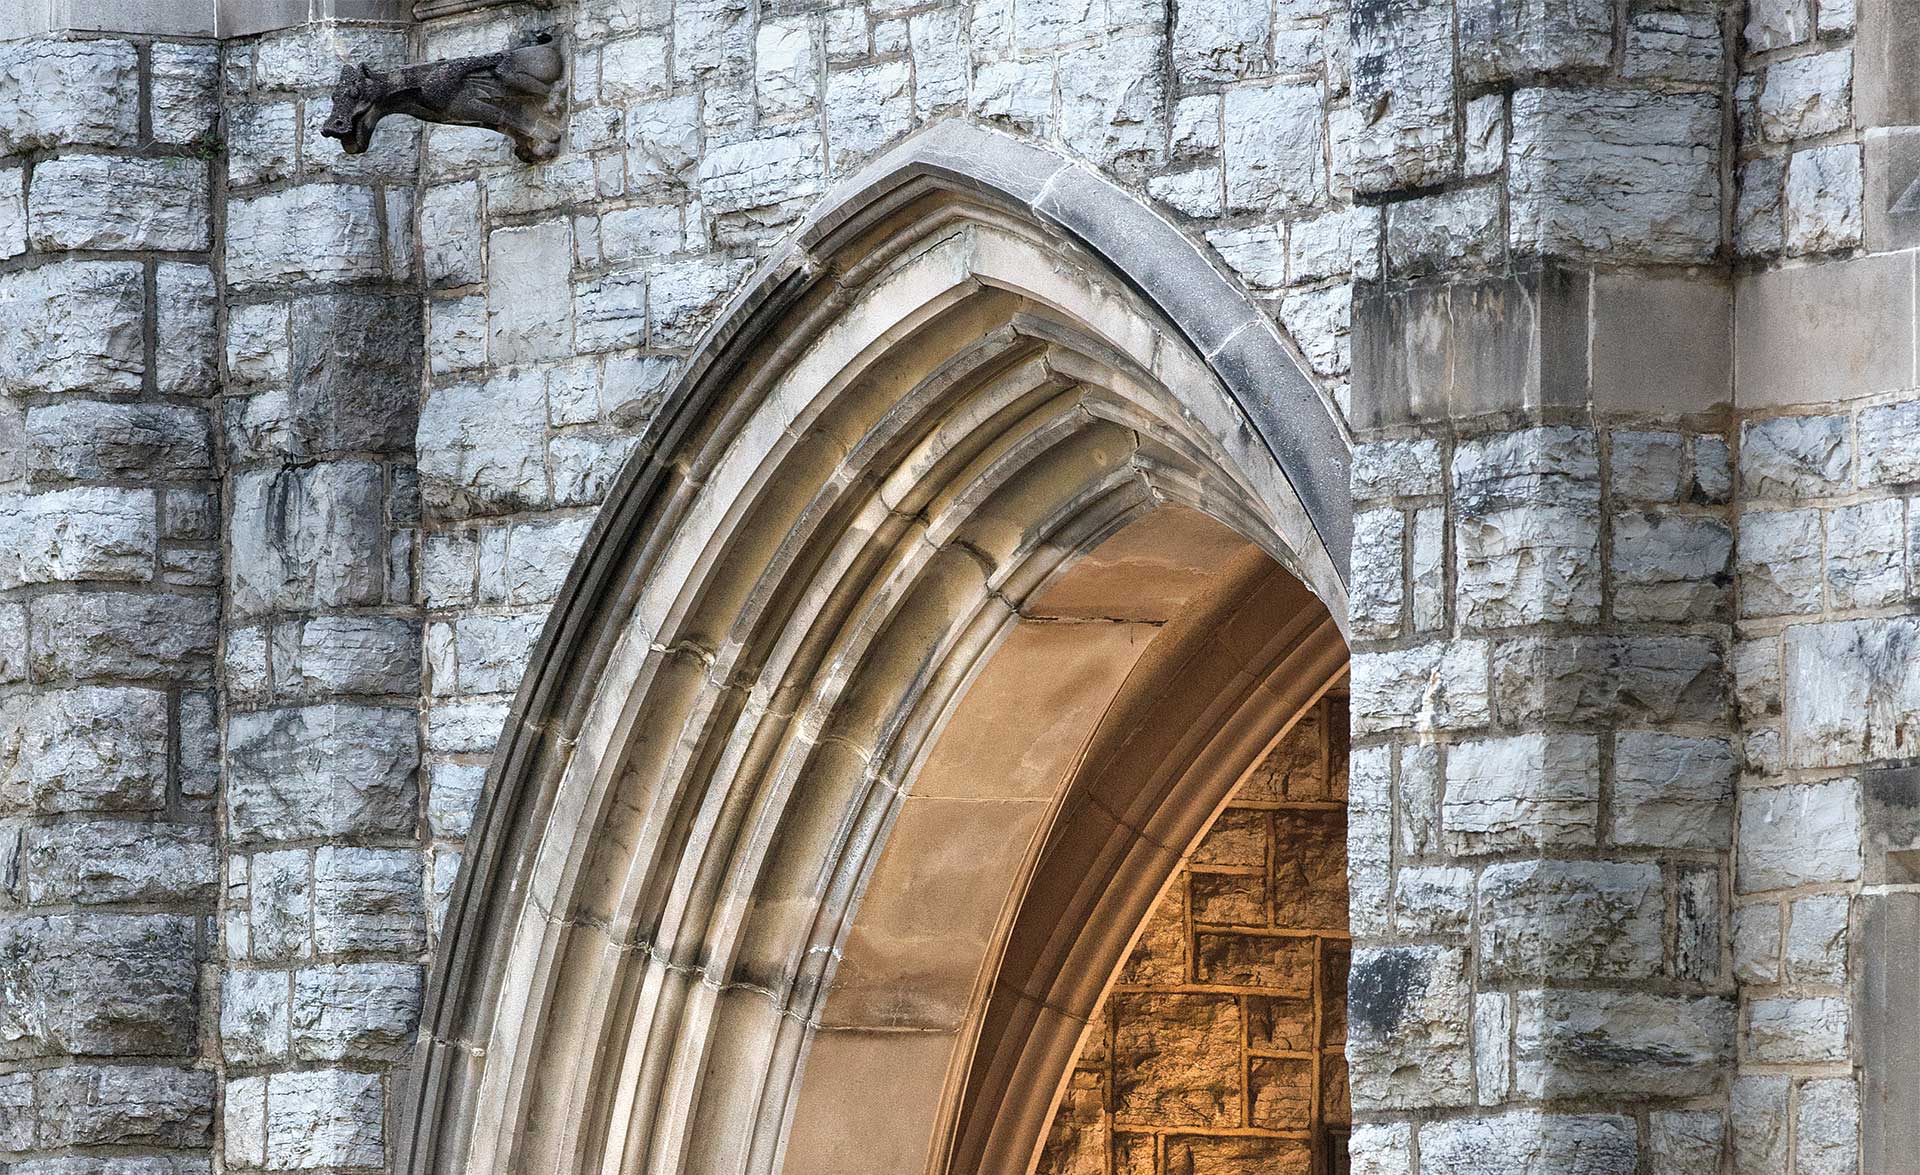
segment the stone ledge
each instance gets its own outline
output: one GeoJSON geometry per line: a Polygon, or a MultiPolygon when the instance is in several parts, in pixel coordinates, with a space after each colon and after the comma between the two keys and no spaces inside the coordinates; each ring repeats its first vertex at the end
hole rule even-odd
{"type": "MultiPolygon", "coordinates": [[[[254,35],[313,22],[336,20],[409,22],[407,0],[14,0],[0,16],[0,42],[30,37],[75,33],[113,33],[135,35],[231,38],[254,35]]],[[[494,0],[457,0],[474,6],[494,0]]]]}

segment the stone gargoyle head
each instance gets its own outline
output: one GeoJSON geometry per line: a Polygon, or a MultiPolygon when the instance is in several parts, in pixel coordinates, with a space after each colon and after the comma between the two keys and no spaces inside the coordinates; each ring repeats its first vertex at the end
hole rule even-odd
{"type": "Polygon", "coordinates": [[[343,67],[333,97],[332,110],[321,131],[322,135],[339,140],[344,154],[355,155],[367,152],[376,124],[386,112],[381,104],[391,91],[390,81],[364,65],[350,62],[343,67]]]}

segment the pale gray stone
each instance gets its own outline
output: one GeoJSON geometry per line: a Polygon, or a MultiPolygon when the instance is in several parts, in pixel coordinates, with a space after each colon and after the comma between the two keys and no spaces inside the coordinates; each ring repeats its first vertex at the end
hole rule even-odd
{"type": "Polygon", "coordinates": [[[199,918],[184,915],[89,912],[84,915],[58,914],[0,919],[0,988],[9,994],[0,1004],[0,1059],[12,1060],[69,1055],[178,1056],[194,1051],[197,1019],[197,941],[199,918]]]}
{"type": "Polygon", "coordinates": [[[1920,482],[1920,401],[1867,408],[1860,413],[1857,425],[1859,441],[1860,481],[1863,486],[1879,486],[1920,482]]]}
{"type": "Polygon", "coordinates": [[[1509,242],[1517,252],[1604,256],[1615,262],[1627,260],[1697,262],[1711,258],[1720,241],[1719,147],[1720,101],[1711,95],[1665,95],[1585,88],[1525,88],[1513,94],[1509,181],[1509,242]]]}
{"type": "Polygon", "coordinates": [[[247,914],[252,958],[263,961],[283,961],[310,958],[312,925],[311,854],[305,849],[257,854],[250,858],[247,914]]]}
{"type": "MultiPolygon", "coordinates": [[[[700,105],[697,93],[675,97],[654,99],[630,105],[626,113],[627,170],[630,183],[651,187],[658,184],[688,185],[695,175],[695,164],[704,161],[699,142],[700,105]]],[[[727,171],[728,181],[717,181],[717,186],[733,187],[735,171],[751,164],[751,152],[741,152],[727,171]]],[[[772,182],[770,176],[762,176],[760,182],[772,182]]],[[[817,150],[813,156],[817,167],[819,160],[817,150]]]]}
{"type": "Polygon", "coordinates": [[[461,840],[468,835],[476,806],[484,784],[487,768],[481,764],[437,762],[429,770],[428,820],[433,836],[461,840]]]}
{"type": "Polygon", "coordinates": [[[1888,499],[1832,509],[1827,516],[1826,573],[1829,605],[1835,609],[1878,608],[1901,602],[1906,592],[1906,534],[1905,503],[1898,499],[1888,499]]]}
{"type": "Polygon", "coordinates": [[[157,142],[181,144],[195,143],[211,135],[219,110],[219,47],[209,44],[185,44],[156,41],[151,48],[151,85],[149,93],[153,134],[157,142]]]}
{"type": "Polygon", "coordinates": [[[682,211],[677,205],[632,207],[607,212],[600,217],[601,257],[608,264],[663,258],[683,247],[682,211]]]}
{"type": "Polygon", "coordinates": [[[1750,1000],[1748,1008],[1746,1050],[1749,1058],[1762,1063],[1799,1064],[1805,1065],[1844,1062],[1848,1057],[1849,1010],[1847,1000],[1839,997],[1782,997],[1750,1000]]]}
{"type": "MultiPolygon", "coordinates": [[[[845,167],[852,159],[870,154],[912,126],[913,98],[909,61],[896,61],[864,65],[828,75],[825,106],[831,165],[836,169],[845,167]]],[[[703,165],[702,195],[708,188],[703,165]]]]}
{"type": "Polygon", "coordinates": [[[1446,793],[1442,808],[1442,830],[1450,852],[1466,855],[1535,847],[1591,845],[1596,840],[1598,817],[1598,744],[1591,736],[1564,734],[1533,734],[1499,738],[1478,739],[1457,744],[1447,754],[1446,793]]]}
{"type": "Polygon", "coordinates": [[[1412,1175],[1412,1128],[1407,1122],[1370,1124],[1355,1124],[1349,1137],[1350,1175],[1412,1175]]]}
{"type": "Polygon", "coordinates": [[[212,229],[211,196],[208,166],[204,160],[183,158],[138,158],[80,155],[46,161],[35,168],[28,195],[30,237],[35,248],[43,250],[204,250],[210,246],[212,229]]]}
{"type": "Polygon", "coordinates": [[[824,161],[818,134],[787,131],[709,147],[698,159],[698,186],[705,210],[716,215],[752,212],[787,202],[817,196],[823,188],[824,161]]]}
{"type": "Polygon", "coordinates": [[[338,79],[340,62],[347,59],[378,68],[400,65],[406,61],[406,33],[400,29],[385,29],[330,22],[305,23],[263,36],[258,43],[253,76],[255,85],[262,90],[331,90],[338,79]]]}
{"type": "Polygon", "coordinates": [[[1635,4],[1630,11],[1625,32],[1625,48],[1621,76],[1693,83],[1712,83],[1720,80],[1725,54],[1720,11],[1716,5],[1695,0],[1665,0],[1659,3],[1635,4]]]}
{"type": "Polygon", "coordinates": [[[1920,716],[1920,617],[1900,617],[1803,625],[1787,630],[1785,641],[1785,687],[1791,763],[1795,766],[1843,766],[1862,761],[1903,758],[1911,754],[1910,733],[1920,716]]]}
{"type": "Polygon", "coordinates": [[[140,90],[136,46],[118,39],[76,40],[29,39],[0,45],[0,90],[10,98],[0,109],[0,156],[79,145],[133,147],[139,134],[140,90]]]}
{"type": "Polygon", "coordinates": [[[1597,619],[1600,603],[1598,447],[1591,431],[1560,426],[1498,434],[1462,443],[1454,452],[1456,607],[1462,625],[1494,627],[1555,621],[1582,623],[1597,619]]]}
{"type": "Polygon", "coordinates": [[[1045,134],[1052,126],[1054,70],[1019,61],[997,60],[978,63],[974,73],[970,109],[980,119],[1004,123],[1030,133],[1045,134]]]}
{"type": "Polygon", "coordinates": [[[1846,981],[1850,898],[1843,894],[1828,894],[1802,898],[1791,903],[1789,929],[1785,939],[1785,959],[1788,982],[1842,984],[1846,981]]]}
{"type": "Polygon", "coordinates": [[[286,1060],[290,1055],[289,1021],[290,1009],[289,974],[282,971],[229,970],[221,984],[219,1029],[222,1055],[230,1065],[260,1065],[286,1060]]]}
{"type": "Polygon", "coordinates": [[[1779,251],[1784,245],[1783,209],[1785,169],[1783,160],[1776,157],[1762,157],[1741,164],[1738,170],[1738,195],[1734,220],[1734,236],[1736,251],[1742,256],[1759,256],[1779,251]]]}
{"type": "Polygon", "coordinates": [[[1422,1175],[1635,1175],[1638,1159],[1636,1126],[1631,1116],[1550,1114],[1527,1110],[1486,1118],[1464,1118],[1422,1123],[1419,1134],[1422,1175]]]}
{"type": "Polygon", "coordinates": [[[230,385],[279,386],[289,380],[291,372],[291,305],[284,302],[229,307],[226,344],[227,372],[230,385]]]}
{"type": "MultiPolygon", "coordinates": [[[[806,18],[763,19],[755,33],[755,90],[762,116],[775,118],[802,113],[811,108],[818,99],[820,68],[811,23],[806,18]]],[[[662,39],[658,49],[664,57],[665,45],[662,39]]]]}
{"type": "Polygon", "coordinates": [[[460,385],[431,392],[421,413],[418,444],[422,493],[429,508],[466,515],[545,506],[548,497],[545,461],[546,414],[544,381],[538,372],[500,376],[484,384],[460,385]]]}
{"type": "Polygon", "coordinates": [[[1514,1054],[1517,1091],[1524,1097],[1542,1099],[1586,1097],[1702,1097],[1715,1091],[1734,1052],[1735,1004],[1719,996],[1690,997],[1634,992],[1548,990],[1520,992],[1516,997],[1514,1054]]]}
{"type": "Polygon", "coordinates": [[[424,946],[423,865],[420,851],[323,846],[314,853],[314,945],[323,956],[351,952],[416,953],[424,946]]]}
{"type": "Polygon", "coordinates": [[[1749,51],[1764,51],[1802,42],[1811,37],[1813,25],[1810,0],[1753,0],[1747,7],[1744,34],[1749,51]]]}
{"type": "Polygon", "coordinates": [[[67,400],[34,406],[27,413],[28,448],[26,455],[28,469],[37,475],[72,480],[108,480],[135,476],[188,479],[210,477],[213,469],[210,427],[205,410],[168,404],[67,400]]]}
{"type": "Polygon", "coordinates": [[[1609,462],[1610,488],[1613,498],[1663,503],[1678,501],[1685,487],[1686,445],[1684,436],[1671,432],[1622,431],[1611,432],[1609,462]]]}
{"type": "Polygon", "coordinates": [[[560,586],[581,549],[592,520],[587,514],[518,524],[513,528],[500,578],[504,588],[502,601],[518,605],[549,603],[556,597],[560,586]]]}
{"type": "Polygon", "coordinates": [[[0,589],[36,584],[85,581],[136,582],[152,579],[158,540],[157,502],[153,491],[87,486],[41,494],[0,495],[0,589]]]}
{"type": "Polygon", "coordinates": [[[283,696],[323,695],[332,693],[408,695],[417,691],[420,651],[418,622],[400,617],[349,616],[322,616],[282,623],[275,628],[274,687],[283,696]]]}
{"type": "Polygon", "coordinates": [[[1758,96],[1759,129],[1769,141],[1783,142],[1831,133],[1850,125],[1853,51],[1847,48],[1774,62],[1766,68],[1765,82],[1758,96]]]}
{"type": "Polygon", "coordinates": [[[1646,979],[1661,972],[1666,905],[1658,865],[1573,861],[1524,861],[1491,865],[1483,871],[1478,890],[1478,961],[1483,981],[1533,980],[1646,979]]]}
{"type": "Polygon", "coordinates": [[[0,702],[0,809],[39,814],[86,811],[156,811],[165,806],[168,768],[166,695],[155,690],[114,686],[94,686],[13,696],[0,702]]]}
{"type": "MultiPolygon", "coordinates": [[[[1068,50],[1061,55],[1058,77],[1060,138],[1076,154],[1117,175],[1135,181],[1165,165],[1168,97],[1165,69],[1167,38],[1164,26],[1158,21],[1147,30],[1108,34],[1098,42],[1068,50]]],[[[1228,152],[1228,199],[1234,201],[1234,153],[1228,152]]]]}
{"type": "Polygon", "coordinates": [[[228,202],[225,247],[227,280],[237,289],[286,282],[347,282],[385,277],[387,264],[373,188],[325,182],[305,185],[228,202]]]}
{"type": "Polygon", "coordinates": [[[1714,503],[1727,501],[1732,491],[1732,469],[1730,448],[1723,437],[1702,435],[1693,438],[1693,492],[1701,500],[1714,503]]]}
{"type": "Polygon", "coordinates": [[[457,703],[437,704],[429,711],[427,745],[429,750],[438,754],[487,753],[493,750],[506,719],[510,704],[505,701],[462,701],[457,703]]]}
{"type": "Polygon", "coordinates": [[[1206,232],[1206,238],[1229,268],[1251,289],[1276,289],[1287,283],[1285,225],[1266,223],[1240,228],[1217,229],[1206,232]]]}
{"type": "Polygon", "coordinates": [[[939,113],[958,110],[965,105],[968,68],[967,55],[954,50],[967,42],[967,33],[963,23],[967,14],[958,8],[914,13],[909,19],[909,42],[914,65],[914,106],[916,118],[925,123],[939,113]]]}
{"type": "MultiPolygon", "coordinates": [[[[1351,17],[1352,69],[1352,104],[1359,117],[1346,144],[1348,179],[1357,191],[1375,193],[1434,185],[1452,178],[1456,169],[1454,46],[1454,6],[1429,0],[1389,0],[1356,8],[1351,17]]],[[[1229,134],[1235,120],[1229,98],[1229,134]]],[[[1249,126],[1242,133],[1252,135],[1256,128],[1249,126]]]]}
{"type": "Polygon", "coordinates": [[[576,432],[554,438],[548,445],[556,506],[597,505],[602,501],[634,445],[636,438],[628,435],[600,435],[594,433],[576,432]]]}
{"type": "Polygon", "coordinates": [[[480,188],[475,182],[428,187],[421,203],[420,239],[426,280],[436,287],[460,286],[479,281],[483,275],[481,248],[484,237],[480,213],[480,188]]]}
{"type": "Polygon", "coordinates": [[[458,661],[458,686],[461,693],[470,694],[511,692],[517,688],[534,644],[539,638],[545,618],[542,613],[531,613],[515,616],[476,616],[457,619],[455,626],[458,661]]]}
{"type": "Polygon", "coordinates": [[[1857,24],[1857,0],[1820,0],[1817,27],[1821,34],[1845,35],[1854,31],[1857,24]]]}
{"type": "Polygon", "coordinates": [[[26,169],[22,167],[0,168],[0,261],[25,253],[27,246],[27,208],[25,200],[25,185],[26,169]]]}
{"type": "Polygon", "coordinates": [[[1510,1025],[1512,999],[1507,993],[1484,992],[1476,994],[1474,1001],[1474,1038],[1476,1094],[1479,1105],[1499,1105],[1512,1095],[1510,1070],[1511,1060],[1510,1025]]]}
{"type": "Polygon", "coordinates": [[[1462,73],[1475,82],[1502,81],[1522,73],[1548,72],[1583,67],[1603,67],[1609,64],[1612,48],[1613,8],[1603,0],[1527,0],[1521,3],[1503,3],[1498,0],[1463,0],[1459,14],[1462,73]]]}
{"type": "Polygon", "coordinates": [[[1445,517],[1443,509],[1436,507],[1416,511],[1414,521],[1410,570],[1413,624],[1416,632],[1430,632],[1441,628],[1446,624],[1448,597],[1446,584],[1445,517]]]}
{"type": "Polygon", "coordinates": [[[212,393],[217,375],[218,336],[215,331],[215,309],[218,296],[211,270],[204,266],[164,261],[156,266],[155,290],[156,306],[156,386],[162,393],[197,396],[212,393]]]}
{"type": "Polygon", "coordinates": [[[511,365],[561,358],[569,353],[572,329],[570,287],[573,248],[569,225],[564,218],[539,224],[495,230],[488,238],[490,280],[487,293],[489,356],[496,365],[511,365]]]}
{"type": "Polygon", "coordinates": [[[1736,565],[1741,615],[1747,617],[1818,612],[1821,608],[1823,587],[1822,544],[1822,518],[1819,509],[1780,511],[1748,510],[1739,515],[1739,544],[1736,565]]]}
{"type": "Polygon", "coordinates": [[[1490,186],[1454,190],[1393,203],[1386,210],[1386,241],[1389,272],[1395,276],[1415,276],[1464,268],[1485,267],[1500,259],[1504,250],[1501,192],[1490,186]]]}
{"type": "Polygon", "coordinates": [[[676,348],[692,346],[721,305],[751,270],[751,262],[702,259],[671,264],[654,271],[647,279],[647,318],[650,345],[659,348],[676,348]]]}
{"type": "Polygon", "coordinates": [[[69,1065],[41,1072],[36,1083],[43,1113],[39,1144],[48,1150],[97,1146],[140,1146],[185,1149],[210,1145],[215,1075],[207,1070],[144,1065],[69,1065]]]}
{"type": "Polygon", "coordinates": [[[234,838],[281,840],[388,833],[410,833],[414,826],[418,753],[415,715],[412,709],[331,703],[311,706],[230,715],[228,730],[228,821],[234,838]]]}
{"type": "Polygon", "coordinates": [[[226,1163],[234,1167],[260,1167],[266,1164],[266,1135],[267,1131],[266,1100],[268,1076],[229,1078],[225,1084],[222,1100],[223,1143],[222,1152],[226,1163]]]}
{"type": "Polygon", "coordinates": [[[1346,282],[1318,289],[1294,290],[1285,295],[1280,306],[1281,322],[1301,349],[1316,373],[1322,376],[1345,375],[1350,368],[1351,285],[1346,282]]]}
{"type": "Polygon", "coordinates": [[[1859,1144],[1860,1110],[1858,1089],[1853,1077],[1804,1081],[1799,1088],[1794,1149],[1794,1175],[1856,1175],[1859,1169],[1859,1144]]]}
{"type": "Polygon", "coordinates": [[[1736,978],[1746,983],[1765,984],[1777,982],[1779,978],[1782,939],[1780,909],[1775,903],[1741,906],[1734,912],[1733,929],[1734,966],[1736,978]]]}
{"type": "Polygon", "coordinates": [[[1858,246],[1862,239],[1863,172],[1860,147],[1854,144],[1839,144],[1795,152],[1788,162],[1785,185],[1785,248],[1791,253],[1816,253],[1838,251],[1858,246]]]}
{"type": "Polygon", "coordinates": [[[1438,641],[1402,650],[1356,654],[1353,659],[1352,686],[1354,725],[1357,734],[1407,729],[1427,730],[1471,728],[1485,725],[1490,720],[1486,644],[1482,641],[1438,641]]]}
{"type": "Polygon", "coordinates": [[[1308,208],[1326,201],[1327,173],[1324,151],[1325,117],[1318,84],[1283,85],[1230,89],[1225,96],[1222,152],[1225,165],[1227,203],[1231,210],[1273,213],[1308,208]]]}
{"type": "Polygon", "coordinates": [[[1430,437],[1360,443],[1354,447],[1350,479],[1352,495],[1357,502],[1386,497],[1435,495],[1443,491],[1438,443],[1430,437]]]}
{"type": "Polygon", "coordinates": [[[1788,1079],[1780,1076],[1762,1075],[1739,1075],[1731,1085],[1732,1167],[1735,1175],[1786,1175],[1791,1120],[1788,1111],[1788,1079]]]}
{"type": "Polygon", "coordinates": [[[1223,215],[1225,206],[1222,171],[1217,165],[1169,175],[1151,176],[1147,182],[1147,190],[1150,197],[1163,203],[1186,216],[1198,219],[1213,219],[1223,215]]]}
{"type": "Polygon", "coordinates": [[[430,319],[428,324],[427,357],[431,372],[437,377],[484,367],[487,361],[487,338],[488,332],[487,301],[484,296],[476,295],[460,299],[429,302],[430,319]]]}
{"type": "Polygon", "coordinates": [[[124,903],[210,900],[218,882],[212,828],[196,825],[99,820],[25,828],[21,855],[27,902],[39,905],[94,905],[124,903]]]}
{"type": "Polygon", "coordinates": [[[1469,1105],[1473,1098],[1470,1015],[1471,994],[1464,952],[1456,948],[1430,946],[1365,947],[1355,950],[1349,978],[1349,1031],[1347,1047],[1354,1109],[1362,1113],[1413,1107],[1429,1108],[1469,1105]]]}
{"type": "Polygon", "coordinates": [[[1473,872],[1463,867],[1438,865],[1426,866],[1404,865],[1395,874],[1394,923],[1400,933],[1416,937],[1462,933],[1467,929],[1472,909],[1473,872]]]}
{"type": "Polygon", "coordinates": [[[1735,889],[1743,893],[1855,880],[1860,876],[1861,854],[1858,783],[1847,779],[1743,790],[1740,799],[1738,854],[1735,889]]]}
{"type": "Polygon", "coordinates": [[[1405,517],[1400,510],[1386,508],[1357,513],[1354,518],[1352,569],[1349,591],[1349,615],[1354,634],[1360,637],[1390,637],[1400,630],[1404,590],[1403,554],[1405,517]]]}
{"type": "Polygon", "coordinates": [[[1415,744],[1399,747],[1399,770],[1398,789],[1400,841],[1403,856],[1422,856],[1438,851],[1438,806],[1442,777],[1440,748],[1432,744],[1415,744]]]}
{"type": "Polygon", "coordinates": [[[1183,83],[1234,81],[1260,71],[1268,64],[1270,33],[1270,14],[1264,6],[1249,5],[1229,0],[1199,0],[1182,5],[1176,12],[1172,35],[1172,57],[1176,79],[1183,83]]]}
{"type": "Polygon", "coordinates": [[[187,596],[111,591],[38,596],[29,603],[31,663],[34,676],[41,681],[99,677],[132,680],[209,681],[217,634],[217,600],[213,595],[187,596]]]}
{"type": "Polygon", "coordinates": [[[265,1166],[278,1171],[344,1167],[381,1167],[386,1161],[383,1126],[385,1101],[381,1075],[340,1070],[279,1072],[269,1076],[265,1131],[265,1166]]]}
{"type": "Polygon", "coordinates": [[[1613,784],[1610,836],[1616,844],[1681,849],[1725,849],[1731,845],[1734,786],[1739,764],[1727,739],[1648,732],[1626,732],[1616,736],[1613,757],[1613,784]]]}
{"type": "Polygon", "coordinates": [[[1716,619],[1727,610],[1734,534],[1726,521],[1717,517],[1629,512],[1614,515],[1611,528],[1615,618],[1625,622],[1684,622],[1716,619]]]}
{"type": "Polygon", "coordinates": [[[296,105],[292,102],[239,102],[232,103],[227,112],[228,140],[228,181],[230,188],[241,188],[291,178],[297,170],[298,127],[296,105]]]}
{"type": "Polygon", "coordinates": [[[1725,1123],[1720,1111],[1657,1111],[1649,1115],[1648,1146],[1652,1175],[1698,1175],[1719,1170],[1725,1145],[1725,1123]]]}
{"type": "Polygon", "coordinates": [[[88,392],[95,394],[139,391],[144,367],[144,266],[134,262],[102,261],[63,261],[0,276],[0,332],[8,341],[0,351],[0,392],[23,397],[40,393],[88,392]]]}
{"type": "Polygon", "coordinates": [[[332,965],[294,972],[291,1026],[294,1057],[304,1061],[396,1061],[404,1059],[410,1047],[419,1012],[422,984],[420,967],[409,964],[374,962],[332,965]]]}
{"type": "Polygon", "coordinates": [[[1293,220],[1287,225],[1288,245],[1288,281],[1295,283],[1310,282],[1343,275],[1353,270],[1355,257],[1362,249],[1369,226],[1378,226],[1379,214],[1370,209],[1343,208],[1309,218],[1293,220]]]}
{"type": "Polygon", "coordinates": [[[294,468],[248,470],[235,475],[231,529],[232,556],[228,566],[231,605],[238,616],[254,616],[268,611],[373,604],[382,601],[380,563],[368,558],[368,550],[384,532],[384,481],[380,465],[362,461],[344,461],[294,468]]]}
{"type": "Polygon", "coordinates": [[[601,352],[640,346],[645,342],[647,276],[638,270],[595,275],[576,284],[574,293],[575,349],[582,352],[601,352]]]}

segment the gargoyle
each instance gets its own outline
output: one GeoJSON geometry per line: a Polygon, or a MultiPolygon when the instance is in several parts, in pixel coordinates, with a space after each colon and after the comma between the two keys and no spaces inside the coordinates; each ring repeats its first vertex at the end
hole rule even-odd
{"type": "Polygon", "coordinates": [[[560,111],[564,101],[564,58],[551,33],[540,33],[522,44],[498,53],[377,71],[360,64],[345,65],[334,93],[332,110],[321,134],[339,140],[346,155],[366,152],[377,123],[388,114],[404,114],[429,122],[494,129],[512,139],[518,159],[531,164],[551,159],[559,153],[565,128],[560,111]]]}

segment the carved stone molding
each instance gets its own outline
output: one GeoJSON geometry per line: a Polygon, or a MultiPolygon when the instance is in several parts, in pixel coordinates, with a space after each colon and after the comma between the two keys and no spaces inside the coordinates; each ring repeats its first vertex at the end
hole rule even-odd
{"type": "MultiPolygon", "coordinates": [[[[412,9],[414,17],[419,20],[456,15],[502,5],[512,0],[416,0],[412,9]]],[[[535,0],[542,7],[550,6],[546,0],[535,0]]]]}

